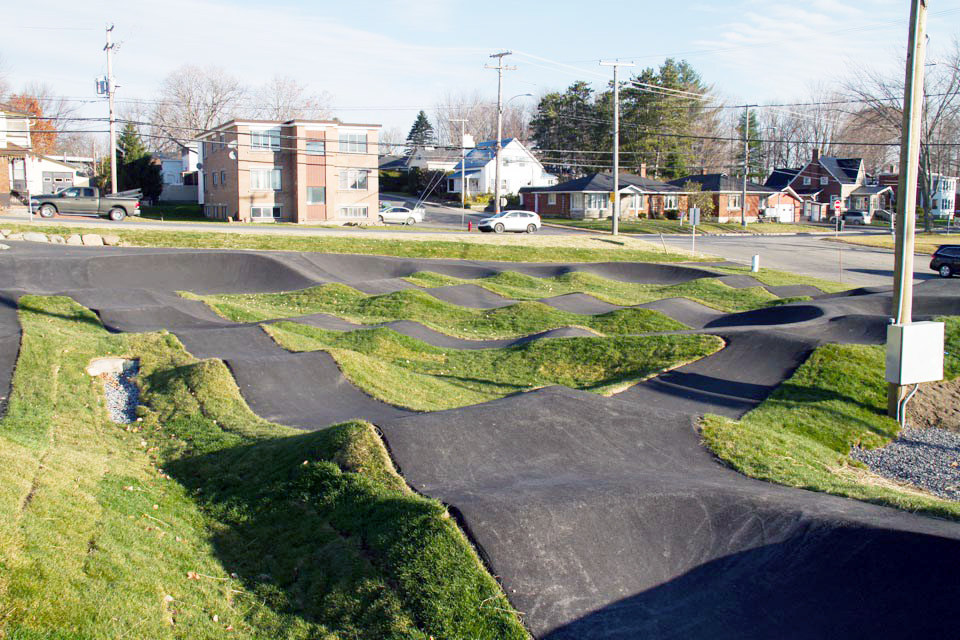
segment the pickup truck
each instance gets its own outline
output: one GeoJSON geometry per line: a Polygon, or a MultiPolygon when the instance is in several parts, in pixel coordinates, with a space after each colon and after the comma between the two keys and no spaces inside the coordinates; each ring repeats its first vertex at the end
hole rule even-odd
{"type": "Polygon", "coordinates": [[[41,217],[50,218],[59,213],[94,215],[108,218],[113,221],[121,221],[129,215],[140,216],[140,189],[102,196],[99,189],[95,187],[70,187],[53,194],[31,198],[31,208],[36,209],[41,217]]]}

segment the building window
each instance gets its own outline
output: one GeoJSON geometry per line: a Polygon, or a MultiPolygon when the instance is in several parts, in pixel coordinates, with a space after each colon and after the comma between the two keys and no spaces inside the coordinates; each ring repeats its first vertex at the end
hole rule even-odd
{"type": "Polygon", "coordinates": [[[820,185],[826,186],[829,182],[829,178],[823,175],[820,179],[820,185]]]}
{"type": "Polygon", "coordinates": [[[272,128],[260,130],[250,130],[250,148],[253,150],[259,150],[278,151],[280,147],[280,128],[272,128]]]}
{"type": "Polygon", "coordinates": [[[555,193],[551,193],[549,194],[548,195],[548,204],[551,205],[556,205],[556,195],[555,193]]]}
{"type": "Polygon", "coordinates": [[[325,187],[307,187],[307,204],[325,204],[325,187]]]}
{"type": "Polygon", "coordinates": [[[734,195],[728,195],[727,199],[728,201],[728,209],[740,209],[742,205],[741,200],[742,196],[739,194],[734,195]]]}
{"type": "Polygon", "coordinates": [[[766,197],[761,197],[760,196],[758,205],[760,209],[764,209],[768,208],[769,204],[768,203],[768,197],[764,196],[766,197]]]}
{"type": "Polygon", "coordinates": [[[307,140],[305,144],[305,151],[306,155],[319,156],[325,155],[325,141],[321,140],[307,140]]]}
{"type": "Polygon", "coordinates": [[[217,186],[218,182],[218,174],[219,173],[215,172],[212,175],[212,184],[213,186],[217,186]]]}
{"type": "Polygon", "coordinates": [[[224,170],[221,170],[220,175],[220,183],[223,187],[226,183],[226,175],[224,170]]]}
{"type": "Polygon", "coordinates": [[[570,208],[577,209],[584,209],[584,194],[580,193],[574,193],[572,200],[572,207],[570,208]]]}
{"type": "Polygon", "coordinates": [[[811,179],[812,178],[804,176],[806,177],[803,177],[803,184],[804,186],[808,186],[811,185],[811,179]]]}
{"type": "Polygon", "coordinates": [[[664,209],[676,209],[678,206],[678,196],[674,194],[675,195],[664,195],[664,209]]]}
{"type": "Polygon", "coordinates": [[[339,216],[342,218],[368,218],[368,207],[364,206],[349,206],[339,208],[339,216]]]}
{"type": "Polygon", "coordinates": [[[225,145],[224,142],[225,137],[223,132],[219,133],[219,149],[223,149],[225,145]]]}
{"type": "Polygon", "coordinates": [[[367,137],[365,133],[351,133],[341,132],[339,135],[339,151],[342,153],[366,153],[367,149],[367,137]]]}
{"type": "Polygon", "coordinates": [[[585,209],[606,209],[608,198],[607,194],[597,193],[589,193],[585,194],[585,209]]]}
{"type": "Polygon", "coordinates": [[[281,206],[251,206],[251,218],[255,220],[278,219],[281,217],[281,206]]]}
{"type": "Polygon", "coordinates": [[[268,168],[266,169],[250,169],[250,190],[282,190],[281,168],[268,168]]]}
{"type": "Polygon", "coordinates": [[[339,190],[367,190],[368,186],[368,177],[369,171],[362,169],[342,169],[339,175],[339,190]]]}

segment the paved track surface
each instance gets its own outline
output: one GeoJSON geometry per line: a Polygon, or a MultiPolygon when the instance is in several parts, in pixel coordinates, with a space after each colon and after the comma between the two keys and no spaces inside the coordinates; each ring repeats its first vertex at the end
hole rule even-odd
{"type": "MultiPolygon", "coordinates": [[[[201,304],[175,296],[174,292],[284,291],[335,281],[381,293],[411,286],[398,278],[426,270],[473,279],[509,269],[545,278],[575,269],[632,282],[676,283],[715,275],[701,266],[608,264],[563,266],[420,260],[311,254],[70,248],[19,245],[0,256],[0,393],[6,395],[19,336],[13,302],[22,292],[67,294],[93,309],[115,331],[172,330],[195,356],[224,358],[252,409],[269,419],[310,430],[353,417],[377,423],[405,479],[418,491],[445,501],[459,519],[536,638],[865,638],[952,637],[960,624],[960,525],[815,493],[789,489],[748,479],[717,464],[698,442],[693,421],[705,411],[736,417],[756,406],[820,344],[828,342],[880,343],[890,303],[889,290],[867,289],[743,314],[724,314],[683,299],[662,300],[643,306],[668,314],[699,332],[723,336],[728,346],[716,354],[636,386],[610,399],[557,386],[451,411],[418,414],[379,402],[350,385],[326,352],[290,353],[277,346],[258,326],[227,323],[201,304]]],[[[463,341],[406,320],[381,325],[445,348],[497,348],[529,340],[586,333],[568,328],[509,340],[463,341]]],[[[931,281],[917,287],[916,315],[960,314],[960,281],[931,281]]],[[[432,292],[475,308],[494,308],[511,302],[472,284],[432,292]]],[[[587,314],[610,310],[594,298],[577,294],[548,300],[556,307],[587,314]]],[[[322,313],[294,320],[332,330],[349,331],[362,327],[322,313]]],[[[757,286],[751,278],[723,277],[732,286],[757,286]]]]}

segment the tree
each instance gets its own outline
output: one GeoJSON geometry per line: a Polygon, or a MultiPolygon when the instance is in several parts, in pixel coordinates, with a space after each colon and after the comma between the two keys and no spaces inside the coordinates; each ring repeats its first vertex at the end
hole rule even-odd
{"type": "Polygon", "coordinates": [[[331,114],[329,108],[330,97],[328,93],[310,94],[309,89],[290,76],[276,75],[254,92],[255,105],[252,111],[254,116],[265,119],[283,121],[300,118],[317,119],[329,118],[331,114]]]}
{"type": "MultiPolygon", "coordinates": [[[[760,128],[755,109],[749,112],[749,130],[745,132],[746,114],[741,114],[737,127],[738,135],[742,141],[746,132],[748,136],[747,146],[749,150],[749,155],[747,159],[747,176],[749,180],[763,181],[766,173],[764,169],[763,150],[760,128]]],[[[744,162],[743,143],[737,142],[738,152],[736,156],[737,165],[741,168],[741,176],[744,162]]]]}
{"type": "Polygon", "coordinates": [[[688,206],[692,208],[700,208],[702,217],[712,217],[716,215],[716,209],[713,194],[709,192],[702,192],[702,185],[698,182],[692,181],[688,181],[683,185],[682,190],[689,193],[688,198],[688,206]]]}
{"type": "Polygon", "coordinates": [[[45,118],[40,100],[35,96],[25,93],[12,95],[7,103],[10,109],[33,116],[30,121],[30,130],[32,147],[37,153],[46,154],[53,152],[56,146],[57,134],[56,128],[52,120],[45,118]]]}
{"type": "Polygon", "coordinates": [[[562,93],[552,92],[541,97],[537,110],[530,122],[531,136],[542,153],[541,161],[556,172],[574,174],[586,173],[594,169],[595,155],[586,152],[598,150],[598,124],[601,120],[594,98],[593,91],[585,81],[576,81],[562,93]]]}
{"type": "Polygon", "coordinates": [[[247,94],[247,90],[240,82],[223,70],[213,67],[202,68],[190,65],[184,65],[166,77],[159,90],[157,104],[153,112],[151,134],[159,141],[158,146],[167,149],[185,145],[205,131],[225,122],[239,114],[242,100],[247,94]]]}
{"type": "Polygon", "coordinates": [[[149,154],[134,124],[128,121],[124,126],[117,140],[118,156],[121,160],[121,164],[125,164],[133,162],[149,154]]]}
{"type": "Polygon", "coordinates": [[[118,185],[120,190],[141,189],[144,199],[154,201],[158,199],[162,190],[162,171],[160,166],[154,162],[152,157],[148,154],[119,166],[118,177],[118,185]]]}
{"type": "Polygon", "coordinates": [[[406,140],[408,144],[413,148],[426,146],[435,144],[435,132],[424,110],[420,110],[415,121],[408,134],[406,140]]]}

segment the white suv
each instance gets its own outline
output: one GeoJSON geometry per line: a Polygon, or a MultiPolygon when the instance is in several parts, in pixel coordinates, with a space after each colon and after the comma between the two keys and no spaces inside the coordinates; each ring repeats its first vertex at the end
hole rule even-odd
{"type": "Polygon", "coordinates": [[[478,228],[480,231],[501,233],[507,231],[533,233],[539,230],[541,226],[541,220],[539,215],[533,212],[520,210],[508,210],[484,219],[479,223],[478,228]]]}

